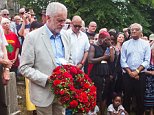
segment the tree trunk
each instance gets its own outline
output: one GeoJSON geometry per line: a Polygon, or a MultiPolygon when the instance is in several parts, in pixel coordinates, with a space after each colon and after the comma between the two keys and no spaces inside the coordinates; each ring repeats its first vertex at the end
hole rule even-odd
{"type": "Polygon", "coordinates": [[[4,9],[5,7],[6,9],[7,4],[7,0],[0,0],[0,10],[4,9]]]}

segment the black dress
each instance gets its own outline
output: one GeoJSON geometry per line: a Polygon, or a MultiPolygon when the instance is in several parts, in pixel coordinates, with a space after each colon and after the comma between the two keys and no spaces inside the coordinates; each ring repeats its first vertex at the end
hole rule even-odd
{"type": "Polygon", "coordinates": [[[112,67],[114,68],[112,68],[113,72],[114,80],[115,80],[114,87],[114,92],[119,93],[117,94],[122,94],[122,86],[123,88],[122,83],[122,79],[123,77],[122,72],[122,68],[120,62],[120,55],[121,57],[120,50],[116,48],[115,49],[115,58],[113,63],[114,63],[112,67]]]}
{"type": "MultiPolygon", "coordinates": [[[[103,63],[100,62],[93,64],[93,66],[90,72],[90,77],[94,83],[97,89],[97,102],[99,102],[105,99],[106,95],[106,90],[105,85],[106,79],[109,75],[109,68],[107,63],[103,63]]],[[[106,47],[96,46],[98,45],[93,45],[95,49],[95,51],[94,58],[98,58],[103,56],[106,50],[106,47]]]]}
{"type": "MultiPolygon", "coordinates": [[[[145,109],[149,109],[154,108],[154,76],[152,75],[147,75],[146,78],[146,87],[145,94],[144,103],[145,109]]],[[[150,64],[149,68],[148,69],[149,71],[153,71],[154,69],[154,65],[150,64]]]]}

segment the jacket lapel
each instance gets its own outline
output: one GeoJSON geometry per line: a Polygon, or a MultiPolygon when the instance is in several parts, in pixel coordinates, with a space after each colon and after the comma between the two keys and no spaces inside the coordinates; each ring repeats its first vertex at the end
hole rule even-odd
{"type": "Polygon", "coordinates": [[[45,29],[45,27],[44,27],[42,32],[42,36],[41,37],[43,41],[45,46],[46,46],[46,48],[52,60],[56,67],[55,55],[54,57],[54,55],[51,42],[50,39],[50,37],[47,33],[45,29]]]}
{"type": "Polygon", "coordinates": [[[68,57],[68,53],[69,55],[68,48],[68,39],[62,32],[61,34],[61,38],[64,46],[64,50],[65,54],[64,55],[66,60],[68,57]]]}

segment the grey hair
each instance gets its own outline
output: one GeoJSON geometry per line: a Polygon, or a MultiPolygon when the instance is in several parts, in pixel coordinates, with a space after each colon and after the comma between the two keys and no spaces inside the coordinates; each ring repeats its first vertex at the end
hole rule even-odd
{"type": "Polygon", "coordinates": [[[56,2],[52,2],[50,3],[49,3],[46,9],[46,15],[51,16],[53,16],[59,12],[63,12],[66,11],[67,13],[67,9],[62,3],[56,2]]]}
{"type": "Polygon", "coordinates": [[[134,23],[130,25],[130,28],[131,30],[133,26],[137,26],[142,33],[143,27],[142,28],[141,24],[138,23],[134,23]]]}

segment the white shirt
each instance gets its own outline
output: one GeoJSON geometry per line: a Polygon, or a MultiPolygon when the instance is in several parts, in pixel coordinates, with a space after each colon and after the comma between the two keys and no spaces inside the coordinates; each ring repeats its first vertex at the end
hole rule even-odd
{"type": "Polygon", "coordinates": [[[124,110],[124,107],[121,105],[119,106],[117,111],[114,109],[113,104],[110,104],[107,109],[107,115],[110,115],[109,112],[112,112],[116,114],[120,111],[118,110],[124,110]]]}
{"type": "Polygon", "coordinates": [[[123,43],[121,50],[121,59],[120,57],[121,67],[124,68],[129,67],[131,70],[135,70],[141,65],[146,68],[147,68],[150,62],[151,53],[150,44],[144,40],[140,38],[136,40],[134,40],[133,38],[123,43]]]}
{"type": "Polygon", "coordinates": [[[99,107],[96,105],[94,109],[94,111],[89,111],[87,115],[97,115],[97,112],[99,112],[99,107]]]}
{"type": "Polygon", "coordinates": [[[89,50],[90,44],[87,36],[84,32],[80,31],[79,30],[79,34],[78,36],[73,32],[71,28],[70,29],[66,31],[66,33],[68,37],[71,42],[71,51],[73,63],[75,65],[79,64],[81,62],[85,52],[87,52],[89,50]]]}
{"type": "Polygon", "coordinates": [[[2,26],[0,24],[0,58],[3,58],[4,52],[2,50],[2,45],[3,45],[7,46],[8,44],[5,37],[2,26]]]}

